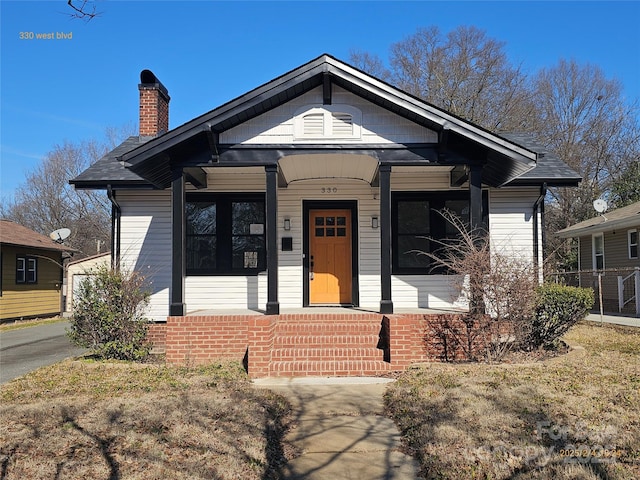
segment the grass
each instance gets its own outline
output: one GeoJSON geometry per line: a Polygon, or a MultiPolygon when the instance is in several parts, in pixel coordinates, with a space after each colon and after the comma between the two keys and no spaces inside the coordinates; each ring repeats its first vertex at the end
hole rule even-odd
{"type": "Polygon", "coordinates": [[[0,479],[75,479],[82,478],[105,479],[272,479],[281,478],[287,455],[282,439],[290,422],[290,406],[284,398],[271,392],[252,388],[241,366],[235,363],[214,364],[204,367],[184,368],[159,365],[75,360],[40,369],[0,387],[0,479]]]}
{"type": "Polygon", "coordinates": [[[4,332],[36,326],[57,323],[66,320],[65,318],[57,317],[51,317],[53,318],[42,319],[38,318],[34,319],[22,320],[17,320],[10,322],[0,323],[0,332],[4,332]]]}
{"type": "Polygon", "coordinates": [[[431,479],[640,479],[640,333],[636,330],[580,324],[567,333],[565,340],[571,345],[581,345],[565,355],[539,362],[518,365],[456,364],[428,364],[406,371],[385,394],[385,409],[400,427],[405,447],[420,462],[422,478],[431,479]]]}

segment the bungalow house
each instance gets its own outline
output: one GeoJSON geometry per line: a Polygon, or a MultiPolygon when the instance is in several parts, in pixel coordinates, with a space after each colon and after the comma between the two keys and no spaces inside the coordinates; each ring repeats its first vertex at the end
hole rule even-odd
{"type": "Polygon", "coordinates": [[[445,238],[453,232],[438,211],[446,208],[463,217],[471,228],[489,228],[491,243],[541,264],[543,199],[548,186],[576,186],[581,178],[558,158],[519,135],[497,135],[420,100],[333,57],[325,54],[176,128],[168,129],[169,92],[150,70],[140,73],[140,135],[129,139],[70,182],[77,188],[105,189],[113,205],[113,255],[116,263],[148,273],[152,287],[150,315],[157,323],[152,330],[155,340],[165,342],[168,361],[203,361],[214,356],[246,357],[251,375],[364,373],[399,367],[430,356],[421,348],[424,313],[466,307],[446,275],[430,268],[428,257],[418,254],[436,248],[430,238],[445,238]],[[376,351],[381,323],[385,323],[384,352],[376,351]]]}
{"type": "MultiPolygon", "coordinates": [[[[629,314],[640,316],[640,259],[638,255],[638,233],[640,229],[640,201],[625,207],[608,211],[559,231],[558,235],[562,238],[576,238],[578,242],[578,255],[579,285],[585,287],[591,287],[597,292],[601,285],[603,310],[607,312],[629,314]]],[[[596,294],[597,303],[600,295],[596,294]]]]}
{"type": "Polygon", "coordinates": [[[63,268],[63,254],[75,250],[55,242],[50,238],[18,224],[7,220],[0,220],[0,321],[53,316],[61,314],[61,295],[63,268]]]}

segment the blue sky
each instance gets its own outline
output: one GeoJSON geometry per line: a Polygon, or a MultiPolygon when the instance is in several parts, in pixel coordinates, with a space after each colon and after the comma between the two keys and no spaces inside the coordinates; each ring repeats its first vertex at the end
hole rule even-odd
{"type": "Polygon", "coordinates": [[[640,98],[640,1],[540,1],[536,2],[518,1],[320,1],[102,1],[97,3],[102,16],[89,22],[69,19],[66,0],[36,1],[0,1],[1,42],[0,95],[0,199],[8,199],[42,157],[58,143],[103,138],[106,128],[137,124],[139,72],[150,68],[169,90],[171,129],[326,52],[348,63],[350,50],[366,51],[387,58],[390,45],[414,33],[418,28],[436,25],[445,33],[461,25],[483,28],[490,37],[503,42],[510,61],[530,73],[555,65],[560,58],[598,65],[609,79],[619,78],[629,101],[640,98]],[[21,33],[53,33],[54,39],[20,39],[21,33]],[[71,38],[55,38],[59,33],[71,38]]]}

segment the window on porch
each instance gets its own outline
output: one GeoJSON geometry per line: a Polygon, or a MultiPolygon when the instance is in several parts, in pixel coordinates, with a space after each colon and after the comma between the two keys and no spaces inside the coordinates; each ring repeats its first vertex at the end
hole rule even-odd
{"type": "Polygon", "coordinates": [[[248,275],[255,274],[266,269],[265,219],[265,205],[264,196],[193,194],[187,196],[186,213],[186,266],[188,275],[200,275],[229,274],[248,275]]]}
{"type": "MultiPolygon", "coordinates": [[[[468,228],[469,224],[469,192],[396,192],[392,196],[392,274],[440,274],[447,273],[440,267],[434,267],[433,261],[426,253],[434,254],[438,250],[443,248],[441,243],[458,237],[459,233],[455,227],[440,214],[444,210],[448,210],[461,219],[468,228]]],[[[483,229],[488,232],[488,196],[486,190],[483,194],[483,229]]]]}

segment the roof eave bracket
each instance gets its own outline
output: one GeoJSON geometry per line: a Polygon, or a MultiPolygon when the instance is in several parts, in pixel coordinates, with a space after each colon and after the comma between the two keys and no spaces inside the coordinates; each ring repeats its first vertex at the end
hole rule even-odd
{"type": "Polygon", "coordinates": [[[323,75],[323,105],[332,105],[332,82],[330,73],[325,72],[323,75]]]}
{"type": "Polygon", "coordinates": [[[219,163],[219,134],[213,130],[212,126],[206,124],[203,129],[207,137],[208,142],[211,153],[210,163],[219,163]]]}

